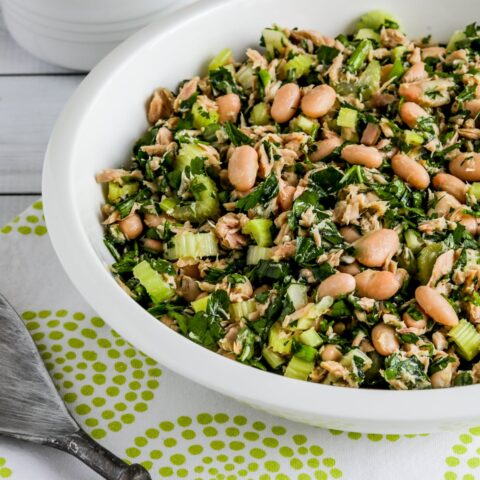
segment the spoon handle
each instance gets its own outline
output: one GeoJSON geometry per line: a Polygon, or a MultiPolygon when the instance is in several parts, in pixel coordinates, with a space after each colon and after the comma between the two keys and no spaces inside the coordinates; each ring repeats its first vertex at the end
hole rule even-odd
{"type": "Polygon", "coordinates": [[[137,464],[129,465],[89,437],[85,432],[80,429],[76,432],[62,437],[51,438],[44,442],[47,445],[63,451],[70,454],[80,460],[107,480],[152,480],[149,474],[141,465],[137,464]]]}

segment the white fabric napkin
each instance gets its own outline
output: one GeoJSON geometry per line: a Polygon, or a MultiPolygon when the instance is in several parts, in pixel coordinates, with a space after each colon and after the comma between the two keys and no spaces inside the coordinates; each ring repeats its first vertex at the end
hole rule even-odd
{"type": "MultiPolygon", "coordinates": [[[[39,201],[0,231],[0,289],[24,319],[67,406],[82,427],[98,441],[127,461],[143,463],[150,471],[153,478],[216,480],[252,479],[298,480],[317,479],[376,480],[417,479],[474,480],[480,478],[480,427],[461,432],[428,436],[372,435],[324,430],[290,422],[258,411],[206,389],[167,370],[131,346],[98,317],[75,290],[63,271],[50,244],[42,213],[42,205],[39,201]]],[[[83,480],[99,478],[76,460],[53,450],[0,437],[0,479],[27,480],[83,480]]]]}

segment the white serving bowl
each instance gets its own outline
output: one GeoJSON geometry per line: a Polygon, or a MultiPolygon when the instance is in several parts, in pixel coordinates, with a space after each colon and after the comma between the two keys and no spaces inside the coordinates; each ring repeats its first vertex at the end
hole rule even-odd
{"type": "Polygon", "coordinates": [[[373,2],[310,0],[235,0],[228,2],[210,0],[176,13],[144,29],[113,52],[86,78],[63,112],[54,130],[47,150],[43,182],[43,191],[48,228],[55,249],[67,273],[80,292],[98,313],[123,336],[144,352],[176,372],[228,396],[274,414],[313,425],[353,431],[383,433],[418,433],[451,430],[480,423],[480,385],[439,390],[413,391],[358,390],[302,382],[254,369],[215,354],[174,332],[150,315],[124,293],[107,270],[113,260],[104,245],[99,212],[103,199],[102,192],[94,177],[100,169],[122,166],[128,159],[132,144],[148,126],[145,116],[145,102],[155,87],[164,86],[175,89],[180,80],[191,77],[202,71],[209,60],[224,47],[231,47],[239,57],[247,46],[256,45],[262,28],[271,24],[316,29],[328,35],[335,35],[346,30],[360,15],[373,8],[381,8],[391,12],[401,20],[410,35],[421,36],[432,33],[435,38],[446,40],[452,32],[480,17],[480,4],[475,0],[452,2],[448,0],[377,0],[373,2]]]}

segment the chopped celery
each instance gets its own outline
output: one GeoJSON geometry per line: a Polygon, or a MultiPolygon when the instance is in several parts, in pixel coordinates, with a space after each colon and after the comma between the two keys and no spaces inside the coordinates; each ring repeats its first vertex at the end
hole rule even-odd
{"type": "Polygon", "coordinates": [[[219,122],[219,115],[216,110],[212,110],[208,111],[202,106],[197,102],[192,107],[193,124],[196,129],[204,128],[212,124],[215,124],[219,122]]]}
{"type": "Polygon", "coordinates": [[[137,182],[126,182],[122,185],[112,181],[108,182],[108,193],[107,197],[109,202],[113,204],[120,202],[123,198],[134,194],[138,191],[139,185],[137,182]]]}
{"type": "Polygon", "coordinates": [[[192,302],[191,301],[191,305],[195,313],[202,311],[206,311],[208,302],[210,295],[207,295],[203,297],[192,302]]]}
{"type": "Polygon", "coordinates": [[[270,57],[275,56],[275,52],[278,52],[281,56],[284,52],[286,47],[289,43],[287,36],[281,31],[275,29],[267,28],[262,31],[262,36],[265,47],[270,57]]]}
{"type": "Polygon", "coordinates": [[[295,80],[307,74],[313,64],[313,58],[310,56],[305,54],[297,55],[288,61],[285,66],[286,75],[289,80],[295,80]]]}
{"type": "Polygon", "coordinates": [[[364,98],[367,99],[376,91],[380,88],[381,71],[381,67],[378,61],[372,60],[368,65],[364,71],[361,75],[359,79],[359,84],[361,88],[364,98]]]}
{"type": "Polygon", "coordinates": [[[457,346],[459,352],[466,360],[471,361],[480,351],[480,335],[472,324],[466,320],[462,319],[457,325],[450,330],[448,334],[453,340],[457,346]]]}
{"type": "Polygon", "coordinates": [[[423,144],[425,139],[422,135],[411,130],[405,130],[403,133],[405,143],[408,145],[418,146],[423,144]]]}
{"type": "Polygon", "coordinates": [[[317,350],[313,347],[305,344],[302,344],[298,342],[294,342],[293,345],[294,356],[304,361],[311,362],[315,360],[318,354],[317,350]]]}
{"type": "Polygon", "coordinates": [[[243,88],[245,92],[249,93],[253,90],[255,83],[256,73],[252,66],[248,65],[243,65],[236,74],[235,78],[238,84],[243,88]]]}
{"type": "Polygon", "coordinates": [[[480,183],[478,182],[473,182],[468,189],[467,194],[468,196],[472,196],[473,197],[478,201],[480,200],[480,183]]]}
{"type": "Polygon", "coordinates": [[[271,76],[268,70],[263,70],[263,69],[258,72],[258,76],[263,86],[265,87],[270,83],[271,77],[271,76]]]}
{"type": "Polygon", "coordinates": [[[177,204],[177,200],[171,197],[164,197],[159,204],[160,209],[166,213],[171,213],[177,204]]]}
{"type": "Polygon", "coordinates": [[[417,274],[419,281],[423,284],[427,283],[431,275],[433,268],[435,262],[437,258],[442,252],[443,248],[442,244],[437,243],[433,243],[424,247],[420,252],[418,256],[417,263],[418,270],[417,274]]]}
{"type": "Polygon", "coordinates": [[[403,62],[402,62],[401,58],[396,58],[394,62],[392,68],[389,73],[387,79],[389,80],[393,78],[399,78],[404,74],[405,70],[403,66],[403,62]]]}
{"type": "Polygon", "coordinates": [[[265,347],[264,347],[262,351],[262,356],[273,369],[277,368],[284,363],[285,363],[286,359],[280,355],[265,347]]]}
{"type": "Polygon", "coordinates": [[[345,127],[355,129],[357,124],[358,116],[358,112],[355,110],[346,107],[342,107],[339,112],[337,119],[337,125],[341,127],[345,127]]]}
{"type": "Polygon", "coordinates": [[[176,206],[172,214],[175,219],[182,221],[201,222],[207,219],[216,217],[219,213],[219,203],[217,195],[217,188],[214,181],[209,177],[205,175],[196,175],[193,179],[190,185],[190,189],[196,201],[176,206]]]}
{"type": "Polygon", "coordinates": [[[172,298],[175,294],[174,287],[167,282],[162,278],[161,274],[152,268],[148,261],[144,260],[135,266],[132,271],[134,276],[146,290],[151,299],[155,303],[159,303],[172,298]]]}
{"type": "Polygon", "coordinates": [[[392,58],[394,61],[403,59],[402,58],[402,57],[406,50],[406,47],[403,45],[398,45],[392,49],[392,58]]]}
{"type": "Polygon", "coordinates": [[[275,352],[282,355],[287,355],[291,353],[292,343],[292,337],[287,334],[281,327],[280,323],[275,323],[270,330],[269,335],[269,340],[268,344],[270,349],[275,352]]]}
{"type": "Polygon", "coordinates": [[[375,30],[379,30],[382,26],[382,25],[389,24],[393,26],[398,26],[399,24],[397,20],[389,13],[381,10],[373,10],[363,15],[358,22],[356,27],[358,31],[363,28],[367,28],[375,30]]]}
{"type": "Polygon", "coordinates": [[[270,259],[272,253],[270,248],[263,247],[257,246],[249,246],[247,253],[246,261],[247,265],[254,265],[258,264],[260,260],[266,260],[270,259]]]}
{"type": "Polygon", "coordinates": [[[371,41],[367,39],[363,39],[359,44],[352,54],[349,58],[346,65],[348,70],[353,73],[357,72],[363,65],[372,47],[371,41]]]}
{"type": "Polygon", "coordinates": [[[314,361],[305,361],[295,356],[290,360],[285,371],[284,376],[295,379],[303,380],[307,380],[314,367],[314,361]]]}
{"type": "Polygon", "coordinates": [[[346,354],[345,354],[340,362],[343,366],[347,367],[349,370],[353,370],[354,364],[356,367],[361,366],[361,370],[365,372],[367,370],[372,366],[372,360],[363,352],[360,349],[356,348],[351,350],[346,354]]]}
{"type": "Polygon", "coordinates": [[[198,144],[182,144],[178,152],[174,162],[174,166],[176,170],[183,170],[191,164],[192,160],[196,158],[200,158],[205,156],[205,152],[203,148],[198,144]]]}
{"type": "Polygon", "coordinates": [[[218,251],[217,240],[213,232],[205,233],[182,232],[175,235],[171,240],[165,253],[166,258],[171,259],[175,259],[187,257],[200,258],[218,255],[218,251]]]}
{"type": "Polygon", "coordinates": [[[292,304],[295,309],[296,310],[300,309],[308,303],[307,292],[307,286],[302,284],[297,283],[293,283],[289,285],[286,293],[292,304]]]}
{"type": "Polygon", "coordinates": [[[210,71],[215,70],[226,65],[227,64],[231,61],[233,54],[230,48],[225,48],[215,57],[213,59],[210,63],[208,69],[210,71]]]}
{"type": "Polygon", "coordinates": [[[255,312],[257,308],[256,302],[253,298],[248,300],[235,303],[230,303],[230,314],[233,319],[237,321],[243,318],[247,318],[251,313],[255,312]]]}
{"type": "Polygon", "coordinates": [[[378,43],[380,43],[380,37],[379,33],[369,28],[360,28],[355,35],[355,39],[360,40],[365,39],[369,39],[373,40],[378,43]]]}
{"type": "Polygon", "coordinates": [[[258,246],[263,247],[267,247],[271,245],[272,241],[271,228],[273,224],[272,220],[260,218],[258,219],[253,219],[248,221],[242,229],[242,233],[250,235],[254,239],[258,246]]]}
{"type": "Polygon", "coordinates": [[[250,123],[253,125],[267,125],[270,121],[269,108],[266,103],[261,102],[255,105],[252,109],[250,116],[250,123]]]}
{"type": "Polygon", "coordinates": [[[314,328],[311,328],[305,331],[304,331],[300,334],[299,338],[302,343],[311,347],[317,347],[323,343],[323,342],[320,336],[314,328]]]}
{"type": "Polygon", "coordinates": [[[314,322],[328,311],[332,305],[334,301],[333,297],[329,296],[325,296],[317,303],[310,303],[305,306],[302,317],[297,320],[296,323],[297,324],[293,323],[288,327],[295,330],[306,330],[312,327],[314,322]]]}
{"type": "Polygon", "coordinates": [[[466,39],[466,36],[464,32],[460,30],[456,30],[451,36],[447,45],[446,50],[449,52],[456,50],[456,46],[457,42],[460,42],[466,39]]]}
{"type": "Polygon", "coordinates": [[[404,237],[405,235],[405,241],[409,249],[415,254],[416,254],[423,248],[424,244],[418,233],[414,230],[410,229],[405,232],[404,237]]]}
{"type": "Polygon", "coordinates": [[[296,131],[302,131],[312,136],[314,136],[319,127],[319,124],[317,120],[308,118],[302,115],[297,115],[290,123],[290,130],[295,132],[296,131]]]}
{"type": "Polygon", "coordinates": [[[222,126],[218,123],[214,123],[209,125],[203,130],[202,137],[205,141],[209,143],[213,143],[217,141],[217,137],[216,133],[221,127],[222,126]]]}

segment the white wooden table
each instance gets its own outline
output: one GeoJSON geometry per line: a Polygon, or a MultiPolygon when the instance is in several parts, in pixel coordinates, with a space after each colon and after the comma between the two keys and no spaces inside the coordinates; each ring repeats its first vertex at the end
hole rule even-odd
{"type": "Polygon", "coordinates": [[[16,44],[6,30],[0,10],[0,227],[35,200],[41,194],[41,175],[44,155],[49,136],[55,121],[65,103],[81,81],[83,76],[43,62],[33,57],[16,44]]]}

